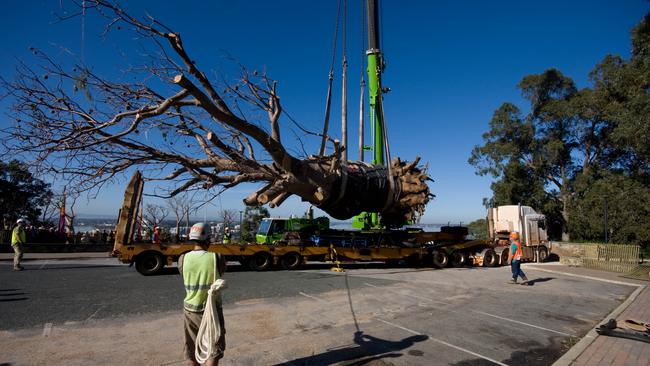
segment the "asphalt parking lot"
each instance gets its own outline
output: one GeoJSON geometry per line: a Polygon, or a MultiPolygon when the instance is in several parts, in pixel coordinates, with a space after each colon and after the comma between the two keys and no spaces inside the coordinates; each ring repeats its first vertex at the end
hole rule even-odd
{"type": "MultiPolygon", "coordinates": [[[[443,270],[354,266],[341,274],[320,266],[302,271],[242,272],[234,271],[226,275],[229,287],[224,294],[228,349],[221,365],[550,365],[627,298],[634,288],[623,284],[545,271],[558,267],[551,264],[539,267],[523,267],[534,284],[527,286],[507,284],[510,268],[451,268],[443,270]]],[[[180,312],[162,309],[156,312],[133,314],[129,312],[103,317],[100,310],[84,321],[54,322],[45,329],[41,326],[0,332],[0,339],[4,345],[0,361],[13,364],[53,363],[80,364],[90,361],[100,364],[154,364],[179,365],[184,363],[182,356],[180,312]]],[[[111,307],[119,306],[120,287],[128,286],[132,268],[120,266],[113,269],[125,286],[112,286],[111,307]]],[[[163,277],[138,280],[142,285],[168,280],[163,277]]],[[[92,271],[92,266],[86,266],[85,271],[92,271]]]]}

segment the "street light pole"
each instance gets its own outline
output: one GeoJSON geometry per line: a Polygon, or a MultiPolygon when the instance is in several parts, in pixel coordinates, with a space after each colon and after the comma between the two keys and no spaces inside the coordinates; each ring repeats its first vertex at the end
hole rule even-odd
{"type": "Polygon", "coordinates": [[[243,234],[242,217],[243,211],[240,210],[239,212],[240,216],[240,226],[239,230],[240,240],[243,238],[243,234]]]}
{"type": "Polygon", "coordinates": [[[605,244],[609,243],[609,229],[607,226],[607,196],[604,197],[605,203],[605,244]]]}

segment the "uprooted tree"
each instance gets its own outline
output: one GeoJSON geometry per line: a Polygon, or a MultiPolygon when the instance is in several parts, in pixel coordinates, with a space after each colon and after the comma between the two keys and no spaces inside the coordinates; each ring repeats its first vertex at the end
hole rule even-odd
{"type": "Polygon", "coordinates": [[[129,70],[147,82],[114,82],[100,76],[84,65],[65,66],[39,50],[32,50],[41,61],[38,66],[18,65],[14,80],[2,80],[2,87],[13,103],[14,126],[6,130],[5,148],[34,157],[35,163],[54,172],[77,176],[78,189],[92,189],[135,167],[141,169],[149,181],[170,181],[172,186],[158,195],[170,197],[189,190],[206,189],[226,190],[242,183],[263,183],[262,187],[243,200],[248,205],[278,206],[291,195],[297,195],[338,219],[346,219],[363,211],[380,212],[385,223],[398,223],[418,218],[431,196],[427,183],[426,169],[418,167],[419,158],[412,162],[402,162],[398,157],[392,160],[389,167],[371,166],[361,162],[342,161],[343,146],[329,137],[332,154],[299,158],[290,153],[281,138],[281,119],[284,115],[277,84],[264,73],[250,72],[241,67],[241,79],[234,83],[210,80],[186,50],[180,35],[151,17],[142,20],[132,16],[116,5],[102,0],[84,2],[85,11],[95,10],[106,17],[106,33],[117,27],[127,27],[147,40],[159,51],[148,58],[146,65],[129,70]]]}

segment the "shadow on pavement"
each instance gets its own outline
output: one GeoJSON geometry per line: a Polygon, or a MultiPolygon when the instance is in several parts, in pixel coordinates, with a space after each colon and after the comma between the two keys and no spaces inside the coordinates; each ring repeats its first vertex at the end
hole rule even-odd
{"type": "MultiPolygon", "coordinates": [[[[561,342],[561,338],[552,337],[550,346],[544,347],[540,347],[539,345],[535,347],[528,347],[524,346],[522,350],[513,352],[507,360],[497,360],[507,365],[547,366],[551,365],[563,355],[569,348],[561,342]]],[[[479,359],[469,359],[450,364],[452,366],[492,366],[495,364],[489,360],[477,358],[479,359]]]]}
{"type": "Polygon", "coordinates": [[[537,283],[546,282],[555,279],[554,277],[547,277],[543,278],[538,278],[530,280],[526,283],[530,286],[532,286],[537,283]]]}
{"type": "Polygon", "coordinates": [[[27,297],[21,297],[19,298],[1,299],[0,298],[0,302],[11,302],[22,301],[29,300],[29,298],[27,297]]]}
{"type": "Polygon", "coordinates": [[[284,363],[276,364],[276,366],[303,365],[327,365],[334,364],[346,361],[357,360],[353,365],[362,365],[369,362],[383,358],[397,358],[403,355],[399,353],[394,352],[402,350],[410,347],[416,343],[429,339],[427,335],[416,335],[397,341],[391,341],[378,338],[370,335],[366,335],[363,331],[358,331],[354,333],[354,343],[357,345],[327,351],[322,353],[291,360],[284,363]]]}

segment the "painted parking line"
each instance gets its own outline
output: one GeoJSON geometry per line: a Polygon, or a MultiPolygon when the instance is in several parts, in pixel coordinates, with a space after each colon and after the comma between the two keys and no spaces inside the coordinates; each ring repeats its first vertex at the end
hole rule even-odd
{"type": "Polygon", "coordinates": [[[574,336],[573,335],[559,331],[527,323],[508,318],[503,317],[496,315],[480,311],[474,310],[470,310],[475,313],[492,317],[502,320],[508,321],[542,330],[559,334],[565,336],[570,337],[574,336]]]}
{"type": "MultiPolygon", "coordinates": [[[[372,317],[377,321],[405,331],[411,333],[415,335],[422,335],[426,336],[430,340],[435,342],[455,349],[460,351],[471,355],[491,362],[498,365],[504,366],[508,366],[508,365],[488,357],[464,348],[436,338],[430,335],[423,333],[418,332],[388,321],[377,317],[372,317]]],[[[309,295],[303,292],[299,292],[300,295],[307,297],[316,301],[325,302],[326,301],[315,296],[309,295]]]]}
{"type": "MultiPolygon", "coordinates": [[[[497,315],[484,312],[476,310],[469,310],[472,312],[477,314],[491,317],[506,321],[513,323],[530,327],[537,329],[546,331],[558,334],[569,337],[575,336],[574,335],[559,331],[524,322],[518,321],[514,319],[503,317],[497,315]]],[[[383,288],[384,291],[389,291],[399,295],[437,303],[442,304],[449,306],[455,306],[452,304],[420,296],[401,293],[393,290],[383,288]]],[[[465,314],[467,313],[448,309],[441,309],[439,310],[460,314],[465,314]]],[[[365,285],[376,288],[380,287],[366,283],[365,282],[365,285]]]]}
{"type": "Polygon", "coordinates": [[[303,292],[299,292],[299,294],[305,297],[318,301],[322,302],[326,302],[328,301],[319,298],[315,296],[310,295],[303,292]]]}
{"type": "Polygon", "coordinates": [[[52,329],[53,323],[45,323],[42,335],[44,337],[49,337],[51,333],[52,329]]]}
{"type": "MultiPolygon", "coordinates": [[[[445,302],[437,300],[432,299],[425,297],[414,295],[401,293],[394,291],[388,290],[390,291],[400,295],[401,296],[411,297],[411,298],[433,302],[445,305],[452,306],[452,304],[445,302]]],[[[364,285],[375,288],[380,288],[380,286],[373,285],[368,283],[364,283],[364,285]]]]}
{"type": "Polygon", "coordinates": [[[508,366],[508,365],[496,360],[481,354],[472,351],[464,348],[436,338],[428,334],[418,332],[388,321],[378,318],[374,318],[378,321],[383,323],[405,331],[415,335],[423,335],[429,338],[426,340],[429,340],[438,343],[471,355],[491,362],[498,365],[503,366],[508,366]]]}
{"type": "Polygon", "coordinates": [[[542,268],[530,266],[529,269],[539,271],[550,273],[563,275],[571,277],[575,277],[580,278],[603,282],[615,284],[636,287],[643,287],[646,285],[637,284],[633,283],[614,280],[605,279],[591,276],[574,274],[560,271],[544,269],[542,268]]]}

